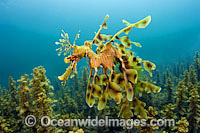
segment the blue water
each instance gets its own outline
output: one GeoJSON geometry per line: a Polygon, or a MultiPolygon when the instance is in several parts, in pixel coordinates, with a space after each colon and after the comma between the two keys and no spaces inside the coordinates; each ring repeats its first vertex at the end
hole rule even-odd
{"type": "MultiPolygon", "coordinates": [[[[47,75],[52,78],[63,73],[68,65],[63,62],[64,57],[57,56],[55,41],[59,40],[61,30],[64,29],[69,35],[72,43],[78,30],[81,29],[80,37],[77,41],[77,45],[83,45],[84,40],[91,40],[94,36],[94,32],[98,30],[99,26],[107,13],[110,17],[107,22],[108,29],[103,31],[103,33],[110,34],[114,34],[119,30],[125,26],[121,20],[125,19],[133,23],[140,20],[149,15],[152,15],[152,21],[146,29],[134,29],[129,33],[130,39],[141,43],[143,47],[137,49],[134,45],[132,49],[142,58],[150,60],[157,64],[166,64],[174,61],[181,60],[188,56],[193,56],[194,52],[200,49],[200,7],[199,9],[200,1],[198,0],[108,0],[82,0],[1,0],[0,3],[0,84],[6,86],[8,83],[8,78],[11,74],[15,79],[19,79],[24,73],[30,74],[33,68],[40,65],[44,66],[47,71],[47,75]]],[[[85,60],[80,62],[78,68],[82,67],[86,63],[85,60]]]]}

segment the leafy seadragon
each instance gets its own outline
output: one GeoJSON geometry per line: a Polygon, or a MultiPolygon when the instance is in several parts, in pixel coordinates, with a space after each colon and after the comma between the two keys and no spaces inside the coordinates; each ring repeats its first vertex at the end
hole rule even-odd
{"type": "Polygon", "coordinates": [[[137,57],[130,51],[131,47],[131,43],[139,47],[141,47],[140,43],[131,41],[128,36],[124,36],[120,37],[118,36],[122,33],[128,34],[133,27],[138,28],[144,28],[151,22],[151,17],[149,16],[138,22],[132,24],[123,19],[123,23],[127,26],[114,35],[115,36],[102,34],[100,33],[103,28],[107,29],[106,21],[109,17],[107,14],[101,26],[92,41],[84,41],[84,45],[80,46],[75,45],[76,39],[79,38],[79,33],[77,34],[75,39],[73,45],[70,44],[68,34],[62,31],[61,35],[64,39],[59,39],[59,42],[56,42],[56,45],[61,44],[61,47],[56,50],[59,50],[58,56],[63,52],[65,56],[69,51],[70,55],[64,59],[65,63],[71,63],[64,74],[57,78],[65,83],[73,70],[72,78],[77,73],[76,68],[77,62],[81,59],[85,57],[89,57],[89,62],[88,67],[90,67],[90,72],[89,76],[87,89],[86,94],[86,101],[90,108],[95,104],[95,99],[98,99],[98,110],[102,110],[105,106],[107,102],[108,96],[115,100],[117,104],[121,104],[121,110],[119,115],[123,117],[127,118],[127,116],[131,117],[133,114],[131,110],[133,105],[135,108],[135,115],[139,114],[144,117],[146,117],[145,111],[144,109],[145,103],[141,102],[136,96],[137,92],[141,97],[143,90],[148,93],[152,91],[155,92],[159,92],[161,88],[147,82],[140,80],[139,74],[143,71],[143,67],[152,77],[152,71],[156,68],[155,64],[151,62],[137,57]],[[95,52],[91,49],[92,45],[98,46],[95,52]],[[98,75],[98,69],[101,73],[101,75],[98,75]],[[119,45],[118,42],[122,42],[119,45]],[[72,55],[71,53],[72,49],[73,51],[72,55]],[[93,75],[93,70],[95,71],[93,75]]]}

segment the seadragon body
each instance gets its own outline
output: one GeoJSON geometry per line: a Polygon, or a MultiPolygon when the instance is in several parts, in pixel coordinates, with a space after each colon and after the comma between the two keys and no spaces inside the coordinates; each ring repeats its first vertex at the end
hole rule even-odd
{"type": "Polygon", "coordinates": [[[133,27],[138,28],[144,28],[151,22],[151,17],[149,16],[138,22],[132,24],[124,20],[123,19],[123,23],[127,26],[115,34],[114,36],[101,34],[100,32],[103,28],[107,30],[106,20],[110,17],[107,15],[95,36],[92,41],[85,41],[83,46],[79,46],[75,45],[76,38],[79,38],[79,32],[77,35],[73,44],[73,45],[70,44],[68,34],[63,31],[60,35],[64,38],[55,43],[63,45],[56,50],[59,50],[59,56],[63,51],[65,55],[73,49],[73,53],[64,59],[65,63],[71,63],[64,74],[58,77],[60,81],[61,80],[65,82],[73,70],[72,78],[76,71],[76,66],[78,61],[85,57],[89,58],[89,62],[90,72],[88,81],[88,85],[86,93],[86,100],[87,104],[91,107],[95,104],[95,98],[99,99],[98,106],[99,111],[104,108],[107,102],[108,97],[113,98],[117,104],[123,103],[125,103],[122,94],[123,92],[122,87],[127,95],[125,101],[138,101],[135,94],[136,92],[135,86],[141,86],[145,89],[144,87],[149,88],[153,91],[157,92],[160,91],[160,88],[146,83],[138,80],[138,72],[142,70],[142,62],[144,69],[150,73],[150,76],[152,76],[152,72],[155,68],[155,64],[148,61],[144,61],[139,58],[135,57],[129,49],[131,48],[131,43],[135,44],[136,46],[141,47],[140,43],[130,41],[130,39],[126,36],[118,37],[122,33],[128,34],[133,27]],[[98,46],[95,52],[91,49],[92,45],[96,45],[98,46]],[[97,74],[102,67],[102,75],[97,74]],[[115,71],[115,68],[119,68],[120,72],[115,71]],[[121,41],[121,44],[118,44],[117,41],[121,41]],[[92,73],[94,69],[94,74],[92,73]],[[108,70],[110,71],[108,74],[108,70]]]}

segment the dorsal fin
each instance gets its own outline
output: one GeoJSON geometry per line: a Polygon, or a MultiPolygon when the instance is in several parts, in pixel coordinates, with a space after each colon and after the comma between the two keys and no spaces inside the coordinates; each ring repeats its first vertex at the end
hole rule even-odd
{"type": "Polygon", "coordinates": [[[102,28],[107,29],[106,21],[109,17],[109,15],[105,15],[107,16],[105,17],[103,22],[101,26],[100,24],[100,27],[98,31],[92,41],[91,45],[96,43],[94,42],[96,41],[99,36],[100,38],[100,30],[101,32],[102,28]]]}
{"type": "MultiPolygon", "coordinates": [[[[151,20],[151,16],[147,16],[147,17],[138,22],[131,24],[125,20],[123,20],[123,23],[128,26],[124,28],[116,33],[109,41],[110,42],[106,42],[108,43],[112,42],[116,39],[120,40],[118,39],[120,39],[119,35],[124,32],[126,34],[128,34],[130,30],[134,27],[139,28],[144,28],[149,24],[151,20]]],[[[125,42],[126,43],[130,43],[130,42],[129,38],[128,40],[127,37],[124,36],[123,38],[122,36],[120,41],[122,40],[123,42],[121,43],[125,42]]],[[[135,42],[131,42],[132,43],[133,43],[137,46],[141,47],[141,46],[140,44],[135,42]]]]}

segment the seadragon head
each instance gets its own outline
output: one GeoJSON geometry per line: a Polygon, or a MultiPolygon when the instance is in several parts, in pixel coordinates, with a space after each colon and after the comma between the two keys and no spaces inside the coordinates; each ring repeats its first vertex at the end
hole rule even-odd
{"type": "Polygon", "coordinates": [[[64,82],[64,84],[73,70],[73,75],[70,77],[72,77],[77,73],[76,69],[76,65],[78,61],[80,56],[82,56],[82,55],[78,53],[79,49],[81,49],[81,46],[77,46],[75,45],[76,41],[79,37],[79,34],[80,30],[77,34],[74,40],[73,45],[69,42],[69,37],[67,33],[65,33],[62,29],[62,31],[61,35],[62,39],[59,39],[59,42],[55,42],[56,45],[62,45],[57,49],[55,50],[60,52],[58,52],[58,56],[59,56],[63,53],[64,56],[68,54],[69,52],[69,56],[64,58],[64,62],[67,63],[71,63],[69,67],[67,68],[65,73],[63,75],[59,76],[58,77],[59,80],[63,80],[64,82]]]}
{"type": "Polygon", "coordinates": [[[91,49],[92,45],[99,45],[99,44],[103,45],[103,42],[108,40],[112,38],[112,37],[113,36],[109,35],[100,34],[100,32],[102,28],[107,29],[106,20],[107,19],[109,18],[109,15],[106,15],[106,16],[102,24],[101,26],[100,24],[100,28],[93,39],[94,40],[86,41],[85,40],[84,45],[80,46],[75,45],[76,40],[78,39],[80,34],[79,35],[80,30],[77,34],[72,46],[70,42],[69,41],[69,37],[67,33],[65,33],[62,29],[61,37],[63,38],[58,40],[60,41],[55,43],[57,45],[61,44],[60,45],[62,46],[55,51],[59,51],[58,53],[59,57],[63,52],[65,57],[69,52],[69,56],[64,58],[65,63],[71,63],[73,68],[74,66],[74,64],[84,57],[86,57],[88,53],[92,51],[91,49]]]}
{"type": "Polygon", "coordinates": [[[59,76],[58,75],[58,79],[64,81],[64,84],[73,70],[73,74],[70,76],[72,77],[77,73],[76,68],[77,62],[84,57],[86,57],[89,50],[90,52],[91,50],[91,44],[89,41],[85,41],[84,44],[85,45],[79,46],[75,45],[76,41],[79,37],[80,33],[79,35],[80,30],[77,34],[73,43],[73,46],[69,41],[69,37],[67,33],[66,33],[62,30],[61,36],[62,38],[63,39],[59,39],[59,42],[55,42],[56,45],[61,45],[61,47],[55,50],[58,51],[58,56],[59,56],[63,53],[64,56],[68,54],[70,55],[64,58],[64,60],[65,63],[71,63],[69,67],[67,68],[65,73],[63,75],[59,76]]]}

